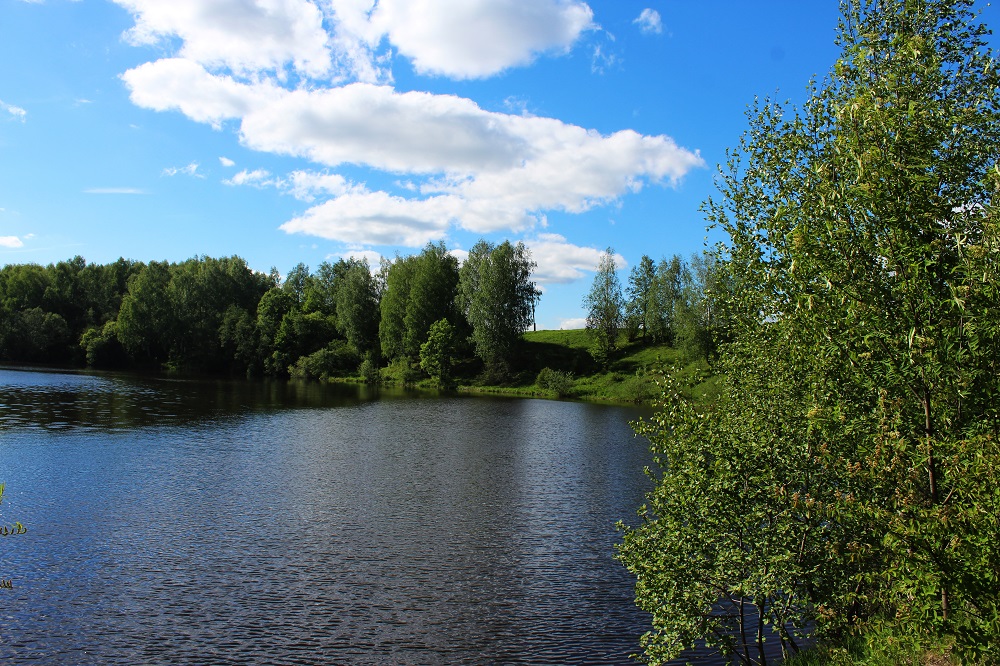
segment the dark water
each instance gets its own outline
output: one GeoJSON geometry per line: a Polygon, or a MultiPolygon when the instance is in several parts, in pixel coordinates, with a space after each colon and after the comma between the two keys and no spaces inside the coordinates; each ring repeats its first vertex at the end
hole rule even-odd
{"type": "Polygon", "coordinates": [[[640,414],[636,410],[554,401],[415,396],[356,387],[163,380],[0,370],[0,478],[8,487],[0,513],[6,522],[19,519],[30,528],[26,536],[0,540],[0,576],[14,578],[15,589],[0,592],[0,663],[89,664],[348,664],[628,663],[649,620],[633,606],[630,575],[612,559],[616,520],[630,521],[649,484],[641,469],[650,462],[645,441],[634,438],[627,422],[640,414]]]}

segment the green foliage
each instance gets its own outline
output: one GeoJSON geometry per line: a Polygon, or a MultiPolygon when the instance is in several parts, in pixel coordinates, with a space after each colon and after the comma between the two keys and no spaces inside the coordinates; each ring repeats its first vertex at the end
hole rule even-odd
{"type": "Polygon", "coordinates": [[[797,628],[813,626],[819,633],[882,631],[930,647],[953,641],[954,655],[969,662],[989,661],[999,648],[996,493],[989,479],[1000,462],[995,440],[1000,430],[1000,334],[998,277],[997,158],[1000,153],[1000,76],[984,47],[984,30],[963,0],[887,0],[846,4],[840,39],[844,55],[799,113],[766,101],[750,109],[751,126],[720,179],[721,196],[706,203],[708,218],[730,236],[718,255],[724,260],[725,310],[732,341],[720,350],[719,370],[727,377],[717,409],[705,414],[672,389],[655,420],[638,427],[652,442],[663,473],[636,529],[626,531],[619,556],[637,575],[637,602],[654,614],[654,628],[646,637],[646,658],[658,664],[699,636],[718,641],[747,660],[754,660],[754,641],[726,633],[726,608],[756,609],[793,649],[797,628]]]}
{"type": "Polygon", "coordinates": [[[25,361],[56,363],[68,361],[68,349],[71,337],[68,325],[60,315],[35,307],[9,315],[0,327],[0,353],[9,358],[25,361]]]}
{"type": "Polygon", "coordinates": [[[169,358],[171,330],[174,326],[173,315],[167,294],[167,290],[170,280],[170,270],[168,262],[150,262],[130,278],[117,320],[117,332],[120,342],[131,357],[154,363],[165,363],[169,358]]]}
{"type": "Polygon", "coordinates": [[[426,341],[431,325],[442,318],[447,320],[454,325],[460,317],[455,304],[459,277],[458,261],[447,249],[442,241],[436,244],[429,243],[416,258],[414,266],[411,286],[404,319],[405,333],[403,342],[405,353],[412,359],[419,358],[421,345],[426,341]]]}
{"type": "Polygon", "coordinates": [[[408,386],[416,384],[422,377],[420,368],[405,357],[400,357],[395,359],[386,367],[381,370],[381,375],[384,383],[393,383],[408,386]]]}
{"type": "Polygon", "coordinates": [[[385,284],[380,306],[379,336],[382,356],[386,359],[395,359],[404,356],[406,352],[406,314],[413,278],[416,271],[416,257],[412,256],[404,258],[397,256],[395,261],[383,269],[385,277],[385,284]]]}
{"type": "Polygon", "coordinates": [[[378,349],[379,306],[376,282],[366,260],[341,260],[344,266],[335,298],[337,322],[337,330],[358,350],[367,353],[378,349]]]}
{"type": "Polygon", "coordinates": [[[376,385],[381,383],[381,376],[378,364],[372,351],[365,354],[365,355],[358,369],[358,373],[365,384],[376,385]]]}
{"type": "Polygon", "coordinates": [[[88,366],[100,368],[111,368],[125,365],[127,357],[118,337],[116,320],[107,321],[102,327],[92,327],[85,330],[80,339],[80,344],[85,354],[85,359],[88,366]]]}
{"type": "Polygon", "coordinates": [[[685,273],[686,278],[681,287],[681,299],[674,305],[673,314],[675,343],[689,358],[710,360],[715,357],[718,345],[728,338],[728,328],[724,305],[729,291],[726,282],[725,273],[714,254],[706,252],[693,255],[685,273]]]}
{"type": "Polygon", "coordinates": [[[656,281],[656,271],[654,261],[647,255],[643,255],[637,265],[633,266],[629,276],[627,293],[629,298],[625,308],[625,325],[628,339],[633,342],[640,332],[644,340],[652,328],[651,319],[656,313],[655,291],[656,281]]]}
{"type": "MultiPolygon", "coordinates": [[[[429,244],[419,255],[382,262],[375,276],[364,260],[347,259],[322,263],[313,274],[304,263],[293,267],[283,282],[274,267],[268,275],[251,271],[240,257],[221,258],[197,257],[179,263],[157,262],[143,264],[122,259],[105,266],[88,264],[80,257],[48,266],[16,265],[0,267],[0,360],[89,365],[103,368],[128,366],[183,372],[286,376],[292,371],[301,376],[321,376],[332,366],[341,375],[354,375],[360,368],[326,363],[331,343],[347,343],[370,362],[364,368],[366,380],[377,380],[382,358],[406,358],[407,371],[399,374],[398,381],[411,382],[420,376],[416,365],[431,324],[443,318],[456,329],[451,361],[459,373],[471,377],[483,369],[470,352],[472,330],[457,302],[458,263],[442,243],[429,244]]],[[[481,353],[497,367],[522,363],[521,333],[529,324],[537,291],[529,280],[532,263],[522,244],[504,243],[491,249],[484,268],[483,293],[471,300],[481,353]]],[[[515,379],[517,373],[504,368],[505,381],[515,379]]]]}
{"type": "Polygon", "coordinates": [[[596,274],[590,290],[582,302],[587,312],[587,329],[593,337],[592,354],[597,362],[605,368],[609,364],[618,345],[618,333],[622,326],[624,314],[624,302],[621,286],[617,276],[617,267],[613,250],[609,247],[599,261],[596,274]]]}
{"type": "Polygon", "coordinates": [[[670,375],[664,377],[655,417],[636,424],[636,432],[648,438],[661,473],[639,514],[643,523],[625,531],[617,556],[636,574],[636,603],[653,615],[653,629],[642,638],[646,658],[653,663],[668,661],[703,639],[728,654],[755,661],[766,640],[779,640],[786,651],[793,651],[802,639],[803,628],[811,618],[810,589],[826,583],[817,575],[827,541],[837,538],[837,526],[824,520],[813,440],[804,418],[796,412],[797,397],[788,367],[734,364],[725,366],[731,377],[718,401],[709,407],[690,397],[691,380],[686,387],[670,375]],[[777,638],[764,631],[763,622],[778,630],[777,638]]]}
{"type": "Polygon", "coordinates": [[[877,630],[873,630],[862,636],[851,635],[834,642],[822,642],[796,655],[785,662],[785,666],[957,666],[962,663],[951,653],[951,645],[944,644],[927,648],[916,644],[908,638],[877,630]]]}
{"type": "Polygon", "coordinates": [[[684,286],[691,281],[688,264],[678,255],[673,255],[669,260],[663,259],[658,263],[651,295],[652,303],[648,320],[649,330],[654,340],[674,344],[677,333],[677,309],[683,306],[684,286]]]}
{"type": "Polygon", "coordinates": [[[295,305],[294,296],[287,291],[276,286],[265,292],[258,303],[256,311],[256,332],[259,342],[264,371],[270,374],[279,374],[291,359],[287,359],[285,353],[278,349],[278,335],[285,317],[291,313],[295,305]]]}
{"type": "Polygon", "coordinates": [[[260,371],[260,338],[257,331],[255,314],[237,305],[230,305],[225,312],[219,327],[219,335],[221,355],[220,359],[235,368],[241,368],[248,376],[260,371]]]}
{"type": "Polygon", "coordinates": [[[565,397],[571,394],[573,386],[573,374],[545,367],[539,373],[535,381],[538,387],[547,390],[554,392],[559,397],[565,397]]]}
{"type": "Polygon", "coordinates": [[[420,351],[420,365],[423,370],[436,381],[439,387],[448,387],[452,385],[452,367],[456,344],[455,329],[446,319],[440,319],[432,324],[428,333],[427,340],[422,345],[420,351]]]}
{"type": "Polygon", "coordinates": [[[299,357],[295,363],[288,368],[289,376],[294,379],[309,380],[326,380],[331,377],[345,375],[352,372],[358,367],[361,360],[356,349],[346,341],[340,340],[334,340],[325,347],[305,356],[299,357]]]}
{"type": "Polygon", "coordinates": [[[509,361],[514,355],[524,332],[532,325],[535,303],[540,293],[530,278],[535,265],[523,243],[512,244],[508,241],[496,246],[481,239],[470,251],[459,272],[458,302],[472,330],[472,338],[477,354],[485,363],[489,372],[504,374],[509,371],[509,361]]]}

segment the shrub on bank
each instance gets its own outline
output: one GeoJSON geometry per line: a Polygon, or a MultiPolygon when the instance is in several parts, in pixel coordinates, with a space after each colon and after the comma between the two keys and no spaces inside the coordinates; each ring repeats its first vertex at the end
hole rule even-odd
{"type": "Polygon", "coordinates": [[[536,379],[536,385],[540,388],[552,391],[559,397],[564,397],[569,395],[572,389],[574,381],[572,374],[558,370],[554,370],[548,367],[544,367],[539,373],[536,379]]]}

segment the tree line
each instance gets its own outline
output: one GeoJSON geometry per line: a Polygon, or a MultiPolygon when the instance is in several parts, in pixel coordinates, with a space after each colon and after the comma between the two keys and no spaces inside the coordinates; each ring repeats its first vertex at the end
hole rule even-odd
{"type": "MultiPolygon", "coordinates": [[[[276,269],[267,274],[251,270],[242,258],[195,257],[182,262],[140,262],[122,259],[108,265],[90,264],[80,257],[46,266],[31,264],[6,265],[0,271],[0,359],[11,362],[146,368],[241,375],[321,377],[359,373],[374,381],[383,365],[394,363],[411,373],[421,366],[421,355],[435,324],[443,321],[453,333],[442,352],[453,362],[457,357],[477,360],[490,374],[503,375],[523,332],[530,326],[540,293],[531,277],[535,265],[523,243],[491,243],[481,239],[461,266],[443,243],[429,243],[419,254],[382,261],[376,271],[363,259],[348,258],[322,264],[314,271],[299,263],[282,280],[276,269]]],[[[435,378],[447,380],[439,371],[435,378]]]]}
{"type": "Polygon", "coordinates": [[[583,301],[592,342],[591,353],[598,362],[607,366],[623,341],[667,345],[681,350],[690,359],[713,360],[719,344],[729,339],[729,327],[724,308],[729,289],[724,268],[717,254],[710,252],[695,254],[688,260],[676,254],[656,262],[646,254],[630,271],[626,287],[621,286],[614,250],[609,247],[600,258],[594,280],[583,301]]]}

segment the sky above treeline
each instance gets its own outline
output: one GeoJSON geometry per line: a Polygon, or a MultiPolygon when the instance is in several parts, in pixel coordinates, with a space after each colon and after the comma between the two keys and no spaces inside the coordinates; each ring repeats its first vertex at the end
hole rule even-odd
{"type": "MultiPolygon", "coordinates": [[[[747,126],[745,111],[755,96],[802,102],[808,82],[827,73],[839,53],[834,41],[840,11],[832,0],[115,0],[0,0],[0,263],[52,263],[78,255],[98,264],[118,259],[181,261],[196,255],[243,257],[253,269],[286,271],[301,262],[311,267],[349,255],[377,260],[415,253],[428,242],[442,240],[461,259],[477,240],[524,242],[538,265],[535,276],[544,293],[537,312],[539,328],[578,328],[586,315],[581,304],[604,248],[615,249],[623,283],[641,256],[691,255],[712,239],[698,206],[715,191],[716,169],[747,126]]],[[[995,26],[1000,10],[981,2],[984,22],[995,26]]]]}

